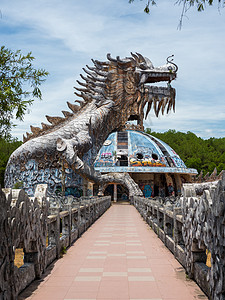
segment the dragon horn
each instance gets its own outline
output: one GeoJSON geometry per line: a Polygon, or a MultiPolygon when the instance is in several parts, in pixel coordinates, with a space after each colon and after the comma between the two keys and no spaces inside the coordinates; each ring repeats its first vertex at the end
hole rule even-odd
{"type": "Polygon", "coordinates": [[[90,72],[84,68],[81,69],[85,70],[83,71],[92,77],[96,77],[94,75],[96,74],[94,74],[91,72],[90,72]]]}
{"type": "Polygon", "coordinates": [[[81,82],[78,80],[76,80],[77,83],[82,86],[87,87],[87,85],[86,84],[81,82]]]}
{"type": "Polygon", "coordinates": [[[135,54],[131,52],[131,54],[137,63],[139,61],[138,56],[135,54]]]}
{"type": "Polygon", "coordinates": [[[87,92],[89,90],[85,89],[76,87],[74,87],[77,91],[82,92],[87,92]]]}
{"type": "Polygon", "coordinates": [[[86,65],[87,68],[92,71],[95,71],[95,68],[93,67],[89,67],[91,66],[86,65]]]}
{"type": "Polygon", "coordinates": [[[41,124],[42,126],[42,130],[47,130],[51,128],[52,126],[53,125],[46,124],[42,122],[41,124]]]}
{"type": "Polygon", "coordinates": [[[126,64],[126,61],[122,61],[124,60],[120,59],[120,56],[115,57],[117,58],[117,62],[118,62],[122,64],[126,64]]]}
{"type": "Polygon", "coordinates": [[[139,61],[140,62],[146,62],[145,59],[141,54],[136,52],[137,57],[138,55],[139,61]]]}
{"type": "Polygon", "coordinates": [[[107,54],[107,58],[110,62],[111,61],[115,63],[119,62],[118,61],[112,58],[110,53],[107,54]]]}
{"type": "Polygon", "coordinates": [[[79,97],[82,97],[82,95],[76,92],[74,92],[75,95],[79,97]]]}
{"type": "Polygon", "coordinates": [[[75,102],[79,103],[81,107],[83,107],[85,103],[84,101],[80,100],[75,100],[75,102]]]}
{"type": "Polygon", "coordinates": [[[167,63],[172,64],[175,68],[174,72],[176,73],[178,71],[178,67],[174,62],[173,64],[173,59],[174,55],[170,55],[172,56],[167,57],[166,61],[167,59],[167,63]],[[171,60],[168,59],[171,58],[171,60]]]}

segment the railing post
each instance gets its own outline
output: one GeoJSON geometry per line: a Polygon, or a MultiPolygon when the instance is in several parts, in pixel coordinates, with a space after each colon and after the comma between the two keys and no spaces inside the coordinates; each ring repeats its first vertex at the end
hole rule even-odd
{"type": "Polygon", "coordinates": [[[56,258],[59,258],[60,256],[60,250],[61,252],[60,245],[60,220],[59,209],[54,209],[54,215],[49,216],[49,218],[54,218],[54,221],[51,222],[49,219],[48,233],[48,237],[49,243],[51,245],[55,245],[56,249],[56,258]]]}
{"type": "Polygon", "coordinates": [[[179,244],[180,240],[178,226],[177,215],[181,215],[182,214],[182,210],[183,209],[179,208],[174,207],[173,210],[173,215],[174,231],[174,242],[176,247],[179,244]]]}

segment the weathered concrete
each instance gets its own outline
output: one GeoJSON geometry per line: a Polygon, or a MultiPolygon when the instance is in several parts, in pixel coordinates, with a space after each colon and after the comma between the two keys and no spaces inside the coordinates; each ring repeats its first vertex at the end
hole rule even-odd
{"type": "Polygon", "coordinates": [[[45,191],[46,186],[41,193],[37,194],[32,200],[27,196],[23,190],[16,190],[6,189],[4,194],[0,189],[0,246],[0,299],[6,300],[17,299],[18,292],[20,292],[35,279],[40,278],[49,264],[60,257],[61,250],[67,248],[97,219],[108,209],[111,204],[111,197],[95,197],[87,198],[74,207],[72,203],[66,206],[67,210],[63,206],[56,208],[51,208],[48,210],[49,202],[46,198],[45,191]],[[16,248],[23,248],[24,254],[24,265],[18,269],[14,264],[15,252],[16,248]],[[47,215],[49,211],[54,211],[54,215],[47,215]]]}
{"type": "Polygon", "coordinates": [[[172,205],[167,206],[156,200],[151,200],[140,197],[133,197],[133,203],[140,213],[181,264],[185,267],[189,277],[195,279],[202,289],[211,299],[218,300],[224,300],[225,282],[225,270],[224,272],[225,258],[224,248],[225,242],[225,221],[225,173],[219,181],[197,184],[183,184],[183,197],[181,197],[172,205]],[[211,253],[211,267],[206,266],[206,249],[211,253]]]}
{"type": "Polygon", "coordinates": [[[49,275],[38,282],[33,284],[19,296],[19,300],[25,299],[29,300],[58,299],[56,300],[73,299],[101,299],[116,300],[114,299],[126,300],[130,299],[185,300],[207,299],[195,282],[186,278],[184,269],[176,260],[169,251],[142,219],[134,207],[130,205],[115,204],[84,233],[83,237],[76,242],[68,251],[64,257],[56,262],[49,275]]]}

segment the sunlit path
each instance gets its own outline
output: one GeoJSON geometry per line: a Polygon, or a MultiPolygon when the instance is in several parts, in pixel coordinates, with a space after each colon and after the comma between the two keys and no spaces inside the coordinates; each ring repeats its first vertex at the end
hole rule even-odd
{"type": "Polygon", "coordinates": [[[194,282],[187,279],[184,270],[169,251],[145,222],[133,206],[119,204],[113,206],[98,220],[83,235],[67,252],[62,259],[58,260],[50,272],[41,282],[36,289],[31,285],[18,299],[44,300],[57,299],[69,300],[76,299],[121,299],[125,300],[129,299],[164,300],[178,300],[208,299],[194,282]]]}

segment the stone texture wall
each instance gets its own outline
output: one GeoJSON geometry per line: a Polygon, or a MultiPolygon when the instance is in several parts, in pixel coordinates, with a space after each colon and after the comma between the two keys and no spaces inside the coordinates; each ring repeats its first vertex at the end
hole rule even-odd
{"type": "Polygon", "coordinates": [[[153,229],[178,260],[186,269],[188,276],[196,281],[209,298],[215,300],[225,300],[225,176],[223,175],[222,180],[200,184],[183,184],[182,197],[175,199],[168,200],[166,204],[159,200],[150,200],[140,197],[133,197],[132,202],[145,220],[153,229]],[[211,253],[211,267],[206,266],[207,255],[206,251],[211,253]]]}
{"type": "Polygon", "coordinates": [[[4,189],[4,192],[0,189],[0,255],[0,299],[5,300],[17,299],[18,294],[35,279],[39,278],[51,262],[60,257],[61,250],[70,246],[92,223],[108,209],[111,203],[110,197],[87,197],[78,201],[74,198],[67,201],[64,199],[60,201],[51,201],[46,196],[47,186],[42,185],[37,187],[34,198],[30,198],[23,190],[4,189]],[[24,254],[24,265],[18,269],[14,264],[15,252],[16,248],[23,248],[24,254]]]}

